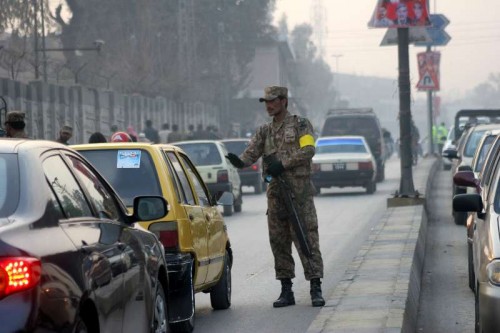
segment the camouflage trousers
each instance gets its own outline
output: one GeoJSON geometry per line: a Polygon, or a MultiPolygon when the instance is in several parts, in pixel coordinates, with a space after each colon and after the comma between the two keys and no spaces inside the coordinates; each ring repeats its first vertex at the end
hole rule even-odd
{"type": "Polygon", "coordinates": [[[267,191],[268,207],[268,225],[270,244],[274,256],[276,277],[278,279],[295,277],[295,265],[292,253],[292,242],[294,243],[302,263],[306,280],[323,277],[323,263],[319,243],[318,224],[316,212],[313,199],[314,190],[309,177],[301,177],[287,180],[295,195],[296,206],[305,230],[306,230],[312,256],[308,259],[302,252],[292,225],[287,216],[284,203],[279,193],[279,188],[276,179],[271,182],[267,191]]]}

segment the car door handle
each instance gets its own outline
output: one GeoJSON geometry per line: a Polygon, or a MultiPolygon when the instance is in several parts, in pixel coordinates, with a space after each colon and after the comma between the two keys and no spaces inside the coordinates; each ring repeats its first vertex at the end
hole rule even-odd
{"type": "Polygon", "coordinates": [[[117,247],[119,250],[123,250],[122,251],[126,249],[127,245],[125,243],[119,242],[117,243],[117,247]]]}
{"type": "Polygon", "coordinates": [[[188,215],[188,216],[190,220],[194,220],[194,216],[191,214],[188,215]]]}

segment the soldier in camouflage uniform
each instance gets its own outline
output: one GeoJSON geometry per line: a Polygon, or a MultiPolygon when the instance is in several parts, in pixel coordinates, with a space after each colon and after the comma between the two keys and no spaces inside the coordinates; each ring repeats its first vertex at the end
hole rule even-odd
{"type": "Polygon", "coordinates": [[[259,98],[260,102],[265,102],[267,112],[273,119],[270,123],[263,125],[257,129],[246,150],[239,156],[229,153],[227,157],[233,165],[239,168],[251,165],[262,156],[275,155],[276,160],[272,162],[264,161],[264,169],[266,173],[274,177],[281,176],[288,182],[295,195],[295,199],[301,220],[304,224],[312,254],[310,258],[306,257],[302,252],[295,233],[287,215],[283,210],[285,206],[279,194],[279,187],[276,179],[272,179],[267,190],[268,206],[268,225],[270,242],[275,261],[276,278],[280,280],[282,285],[282,291],[279,298],[273,303],[273,307],[281,307],[295,304],[291,279],[295,277],[294,266],[294,260],[292,256],[292,241],[298,252],[304,269],[305,277],[311,284],[310,292],[313,306],[323,306],[325,302],[322,296],[320,279],[323,278],[323,263],[319,246],[318,223],[313,199],[314,189],[310,179],[312,159],[315,151],[312,125],[307,119],[290,114],[287,109],[288,101],[288,90],[284,87],[272,86],[265,88],[265,98],[259,98]]]}
{"type": "Polygon", "coordinates": [[[12,111],[7,113],[6,120],[4,124],[5,125],[6,137],[15,138],[28,138],[28,137],[24,130],[25,126],[25,120],[24,122],[25,117],[24,113],[19,111],[12,111]]]}

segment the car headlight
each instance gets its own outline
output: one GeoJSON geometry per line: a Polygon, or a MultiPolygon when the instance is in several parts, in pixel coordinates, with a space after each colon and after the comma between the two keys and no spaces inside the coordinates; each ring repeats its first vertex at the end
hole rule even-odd
{"type": "Polygon", "coordinates": [[[500,260],[494,260],[487,265],[486,268],[487,275],[490,282],[495,285],[500,286],[500,260]]]}

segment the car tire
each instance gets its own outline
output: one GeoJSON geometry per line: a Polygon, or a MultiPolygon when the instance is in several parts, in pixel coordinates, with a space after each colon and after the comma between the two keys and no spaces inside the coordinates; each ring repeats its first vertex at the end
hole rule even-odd
{"type": "Polygon", "coordinates": [[[473,264],[472,248],[472,244],[468,244],[468,276],[470,290],[471,289],[474,293],[475,289],[475,276],[473,264]]]}
{"type": "Polygon", "coordinates": [[[217,284],[211,289],[210,294],[211,305],[214,310],[219,310],[228,309],[231,305],[231,292],[232,288],[231,281],[232,283],[231,274],[231,264],[229,255],[227,249],[224,258],[224,262],[223,271],[221,276],[217,284]]]}
{"type": "Polygon", "coordinates": [[[233,212],[233,205],[227,205],[223,206],[223,216],[232,216],[233,212]]]}
{"type": "Polygon", "coordinates": [[[366,193],[369,194],[374,194],[376,190],[376,181],[371,181],[365,186],[366,190],[366,193]]]}
{"type": "Polygon", "coordinates": [[[166,333],[168,330],[167,307],[167,303],[165,293],[163,288],[160,282],[158,280],[155,298],[153,311],[154,313],[152,326],[153,328],[152,332],[161,332],[166,333]]]}

